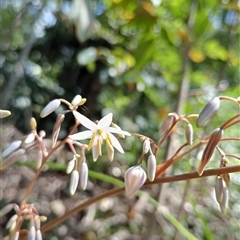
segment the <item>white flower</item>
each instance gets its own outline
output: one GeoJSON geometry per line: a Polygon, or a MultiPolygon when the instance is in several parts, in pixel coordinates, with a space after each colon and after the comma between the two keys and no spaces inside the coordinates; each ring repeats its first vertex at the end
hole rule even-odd
{"type": "Polygon", "coordinates": [[[112,127],[109,126],[112,122],[113,113],[108,114],[104,117],[96,124],[83,115],[77,112],[78,111],[73,111],[73,114],[78,121],[85,127],[90,130],[86,130],[69,136],[69,138],[73,139],[74,140],[78,140],[91,139],[89,143],[88,148],[89,150],[92,149],[93,159],[95,162],[98,158],[98,157],[102,155],[101,148],[102,143],[105,139],[107,145],[108,155],[110,161],[114,160],[113,159],[114,153],[114,148],[116,148],[120,153],[124,153],[124,151],[121,146],[118,140],[112,133],[114,133],[122,135],[130,136],[131,134],[123,130],[112,127]]]}

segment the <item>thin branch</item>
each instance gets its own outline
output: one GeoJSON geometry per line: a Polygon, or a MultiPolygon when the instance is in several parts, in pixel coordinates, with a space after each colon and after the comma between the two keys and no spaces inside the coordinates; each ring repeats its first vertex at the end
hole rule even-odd
{"type": "MultiPolygon", "coordinates": [[[[38,170],[37,171],[33,179],[29,185],[22,201],[22,205],[23,204],[25,203],[33,188],[36,181],[41,173],[44,166],[50,156],[59,148],[64,144],[67,142],[68,138],[67,136],[64,140],[59,143],[56,147],[52,149],[46,157],[44,157],[42,164],[38,170]]],[[[75,131],[79,124],[77,121],[71,130],[69,134],[70,136],[75,131]]]]}
{"type": "MultiPolygon", "coordinates": [[[[159,184],[168,183],[187,180],[219,175],[222,174],[227,173],[231,173],[240,172],[240,165],[236,165],[238,166],[234,166],[221,168],[206,170],[204,172],[200,177],[198,173],[199,172],[195,172],[178,175],[174,176],[170,176],[156,179],[152,182],[147,181],[144,185],[145,186],[149,186],[155,184],[159,184]]],[[[108,191],[83,202],[62,216],[55,219],[51,221],[46,224],[41,228],[41,232],[46,232],[48,231],[62,222],[71,216],[82,210],[99,201],[107,197],[111,197],[118,194],[123,193],[125,189],[124,187],[119,187],[121,188],[116,188],[108,191]]]]}

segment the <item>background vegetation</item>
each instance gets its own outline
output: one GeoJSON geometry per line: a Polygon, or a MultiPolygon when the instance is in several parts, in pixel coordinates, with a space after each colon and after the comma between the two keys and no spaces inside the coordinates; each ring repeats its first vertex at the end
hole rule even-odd
{"type": "MultiPolygon", "coordinates": [[[[154,0],[150,1],[114,0],[85,1],[81,0],[66,1],[54,0],[23,0],[13,1],[1,0],[0,5],[1,10],[0,79],[0,109],[9,109],[12,113],[11,117],[3,121],[1,139],[3,149],[11,141],[30,131],[29,120],[32,115],[37,119],[39,130],[44,129],[50,138],[57,112],[44,119],[39,119],[39,113],[48,102],[55,98],[64,98],[70,101],[78,93],[87,99],[86,107],[80,110],[91,119],[99,119],[108,112],[113,112],[115,122],[129,132],[138,132],[156,139],[159,137],[159,127],[169,111],[181,114],[199,113],[203,106],[214,96],[221,95],[236,97],[240,96],[239,75],[240,60],[239,55],[239,2],[235,0],[191,0],[154,0]]],[[[45,239],[112,239],[186,239],[143,196],[127,199],[123,196],[106,199],[80,213],[46,235],[45,239]]],[[[151,187],[143,190],[159,202],[160,206],[164,206],[191,232],[199,239],[240,239],[239,173],[231,175],[229,211],[226,216],[221,216],[213,194],[214,178],[151,187]]],[[[87,191],[83,192],[79,189],[76,195],[70,199],[66,187],[69,183],[69,177],[64,172],[64,166],[69,159],[67,148],[60,154],[55,156],[49,170],[43,173],[32,196],[32,202],[37,202],[39,212],[52,218],[71,208],[76,203],[113,187],[112,184],[97,180],[94,171],[121,178],[128,167],[136,164],[141,153],[141,142],[131,138],[124,142],[125,155],[116,155],[114,162],[110,164],[105,155],[94,165],[89,154],[88,159],[89,168],[93,171],[87,191]]],[[[1,204],[21,201],[21,192],[25,189],[35,170],[24,165],[9,169],[1,175],[3,188],[1,204]],[[30,176],[25,178],[27,170],[30,176]]],[[[219,125],[239,111],[237,107],[228,103],[223,103],[218,114],[205,128],[198,130],[198,136],[208,135],[219,125]]],[[[200,151],[195,153],[175,164],[167,174],[177,174],[194,170],[198,164],[200,151]]],[[[184,129],[180,127],[176,131],[173,138],[162,148],[158,163],[172,155],[172,150],[184,141],[184,129]]],[[[69,116],[65,119],[59,138],[64,138],[74,122],[73,116],[69,116]]],[[[240,143],[226,144],[225,149],[233,153],[239,153],[240,143]]],[[[239,135],[239,127],[227,130],[226,135],[239,135]]],[[[215,157],[209,166],[218,167],[219,158],[215,157]]],[[[237,164],[237,160],[231,159],[231,164],[237,164]]],[[[34,161],[34,154],[27,160],[34,161]]],[[[2,227],[7,222],[3,218],[2,227]]]]}

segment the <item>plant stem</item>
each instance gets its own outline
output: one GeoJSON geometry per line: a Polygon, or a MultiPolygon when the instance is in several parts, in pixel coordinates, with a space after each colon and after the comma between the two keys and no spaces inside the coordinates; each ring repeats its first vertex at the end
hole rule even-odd
{"type": "MultiPolygon", "coordinates": [[[[44,157],[42,164],[38,170],[37,171],[33,179],[29,185],[25,194],[21,203],[24,204],[26,203],[27,199],[31,192],[33,188],[35,183],[39,176],[43,168],[43,167],[47,161],[50,156],[60,147],[67,142],[68,138],[67,136],[64,140],[59,143],[56,147],[52,149],[46,157],[44,157]]],[[[69,135],[73,133],[76,129],[79,124],[77,121],[71,130],[69,134],[69,135]]]]}
{"type": "Polygon", "coordinates": [[[233,121],[236,119],[240,117],[240,114],[238,114],[228,120],[223,124],[222,125],[220,128],[225,129],[239,122],[240,120],[233,121]]]}
{"type": "MultiPolygon", "coordinates": [[[[181,181],[206,177],[220,175],[220,174],[229,173],[240,172],[240,165],[236,165],[236,166],[227,167],[214,169],[206,170],[204,172],[200,177],[198,173],[199,172],[195,172],[178,175],[174,176],[170,176],[156,179],[152,182],[147,181],[144,185],[145,186],[149,186],[155,184],[169,183],[172,182],[181,181]]],[[[46,232],[65,220],[71,216],[97,202],[107,197],[110,197],[124,192],[124,187],[119,187],[121,188],[116,188],[108,191],[85,201],[66,213],[64,215],[53,220],[44,225],[41,229],[42,232],[46,232]]]]}

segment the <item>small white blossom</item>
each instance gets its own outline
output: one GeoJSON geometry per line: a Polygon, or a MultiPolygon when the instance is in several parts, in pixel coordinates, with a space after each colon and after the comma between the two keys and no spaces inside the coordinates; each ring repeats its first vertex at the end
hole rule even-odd
{"type": "Polygon", "coordinates": [[[96,124],[83,115],[75,111],[73,111],[73,113],[76,119],[85,127],[90,130],[88,130],[82,131],[82,132],[71,135],[69,137],[74,140],[78,140],[91,139],[89,143],[88,148],[89,150],[92,149],[93,159],[95,162],[98,158],[98,157],[102,155],[101,148],[102,142],[105,140],[109,150],[110,148],[113,152],[113,147],[117,149],[120,153],[124,153],[124,151],[121,146],[118,140],[112,133],[120,134],[121,135],[130,136],[131,134],[125,131],[110,126],[112,122],[113,113],[108,114],[104,117],[96,124]]]}

